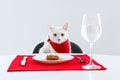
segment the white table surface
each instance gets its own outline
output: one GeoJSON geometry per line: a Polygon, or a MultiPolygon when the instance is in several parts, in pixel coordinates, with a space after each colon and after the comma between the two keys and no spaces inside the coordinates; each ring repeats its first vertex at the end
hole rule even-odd
{"type": "Polygon", "coordinates": [[[106,68],[107,66],[107,70],[101,71],[36,71],[20,72],[7,72],[7,70],[11,62],[16,56],[17,55],[10,55],[0,56],[0,80],[120,80],[120,56],[106,55],[98,55],[94,54],[94,59],[98,62],[105,66],[106,68]]]}

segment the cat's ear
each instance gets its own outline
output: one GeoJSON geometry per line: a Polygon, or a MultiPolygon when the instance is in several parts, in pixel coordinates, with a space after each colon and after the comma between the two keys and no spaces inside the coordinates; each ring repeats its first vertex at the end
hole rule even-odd
{"type": "Polygon", "coordinates": [[[63,30],[64,28],[67,32],[68,28],[68,23],[64,23],[66,24],[63,26],[63,30]]]}
{"type": "Polygon", "coordinates": [[[53,26],[49,25],[48,25],[50,30],[52,31],[56,30],[55,29],[53,26]]]}

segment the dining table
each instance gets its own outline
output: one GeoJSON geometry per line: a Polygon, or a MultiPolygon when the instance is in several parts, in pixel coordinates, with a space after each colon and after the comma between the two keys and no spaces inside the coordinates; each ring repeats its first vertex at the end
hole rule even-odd
{"type": "MultiPolygon", "coordinates": [[[[119,76],[120,70],[120,56],[115,55],[99,54],[93,54],[93,56],[94,60],[95,60],[107,68],[106,70],[61,70],[45,71],[23,71],[9,72],[7,71],[13,59],[18,55],[24,55],[22,54],[10,54],[8,55],[0,55],[0,80],[120,80],[120,74],[119,76]]],[[[36,55],[34,54],[27,54],[30,55],[36,55]]]]}

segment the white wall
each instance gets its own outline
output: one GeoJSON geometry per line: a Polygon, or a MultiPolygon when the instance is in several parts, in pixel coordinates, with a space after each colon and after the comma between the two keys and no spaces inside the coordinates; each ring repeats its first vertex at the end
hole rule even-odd
{"type": "Polygon", "coordinates": [[[89,46],[87,42],[82,38],[80,31],[81,27],[82,17],[84,13],[95,12],[99,12],[101,15],[103,31],[101,38],[96,42],[94,49],[94,53],[99,54],[107,54],[120,55],[120,44],[120,40],[119,36],[120,32],[119,33],[120,25],[120,8],[119,10],[120,4],[119,6],[120,1],[118,0],[0,0],[0,55],[9,54],[28,53],[32,53],[33,49],[37,44],[45,39],[49,31],[48,26],[49,24],[54,25],[64,25],[65,22],[69,22],[69,26],[70,40],[75,42],[79,45],[80,45],[84,52],[89,52],[89,46]]]}

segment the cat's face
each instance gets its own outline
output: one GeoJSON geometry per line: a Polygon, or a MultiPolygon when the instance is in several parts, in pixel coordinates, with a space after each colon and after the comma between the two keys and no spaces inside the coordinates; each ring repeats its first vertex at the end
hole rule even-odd
{"type": "Polygon", "coordinates": [[[65,26],[60,27],[56,27],[50,26],[50,31],[51,31],[50,35],[50,39],[54,42],[59,44],[67,40],[69,36],[68,34],[67,27],[68,29],[68,24],[63,25],[65,26]]]}

